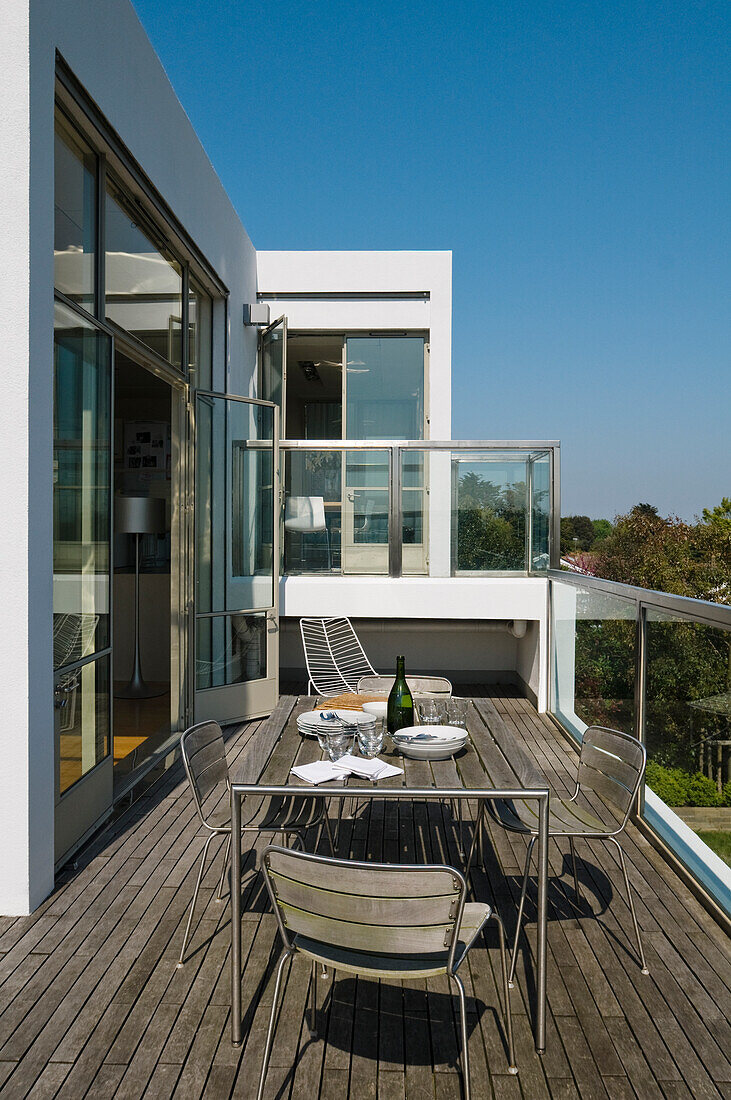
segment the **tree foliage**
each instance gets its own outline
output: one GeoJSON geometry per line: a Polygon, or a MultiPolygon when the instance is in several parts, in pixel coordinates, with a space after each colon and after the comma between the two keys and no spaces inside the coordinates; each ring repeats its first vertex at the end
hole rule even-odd
{"type": "Polygon", "coordinates": [[[457,548],[457,569],[463,571],[523,570],[525,566],[525,523],[526,489],[525,481],[502,486],[496,485],[473,471],[460,476],[458,488],[457,548]]]}
{"type": "Polygon", "coordinates": [[[703,522],[688,524],[676,516],[661,517],[653,506],[645,504],[636,505],[627,515],[617,517],[613,530],[596,548],[595,574],[608,579],[680,595],[721,602],[731,602],[731,501],[724,500],[721,506],[710,512],[705,509],[703,522]]]}

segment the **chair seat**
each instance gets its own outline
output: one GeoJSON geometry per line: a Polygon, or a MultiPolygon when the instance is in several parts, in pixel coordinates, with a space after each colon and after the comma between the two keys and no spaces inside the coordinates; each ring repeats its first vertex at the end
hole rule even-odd
{"type": "MultiPolygon", "coordinates": [[[[605,835],[616,828],[616,823],[606,823],[590,811],[568,800],[552,794],[549,807],[549,834],[553,836],[578,836],[605,835]]],[[[503,800],[495,800],[492,805],[495,814],[502,825],[510,830],[528,835],[538,835],[538,814],[535,804],[520,800],[511,801],[503,800]]]]}
{"type": "MultiPolygon", "coordinates": [[[[321,800],[301,796],[285,797],[264,797],[260,799],[251,796],[244,801],[242,823],[242,829],[256,829],[261,831],[287,829],[295,830],[306,829],[320,822],[324,814],[325,808],[321,800]]],[[[214,811],[205,820],[209,827],[222,831],[230,831],[231,819],[229,807],[225,806],[214,811]]]]}
{"type": "MultiPolygon", "coordinates": [[[[381,978],[403,979],[432,977],[447,974],[449,951],[426,954],[402,955],[381,955],[358,951],[326,943],[299,934],[293,937],[293,945],[306,956],[335,969],[376,979],[381,978]]],[[[464,953],[491,914],[491,906],[481,903],[467,903],[464,907],[455,959],[459,963],[464,953]]]]}

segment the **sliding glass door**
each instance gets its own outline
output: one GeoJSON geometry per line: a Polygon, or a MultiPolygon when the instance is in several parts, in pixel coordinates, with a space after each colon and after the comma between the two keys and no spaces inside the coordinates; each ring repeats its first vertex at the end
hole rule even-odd
{"type": "Polygon", "coordinates": [[[53,586],[54,721],[56,777],[56,857],[64,855],[112,805],[112,772],[110,706],[111,674],[111,603],[110,599],[112,339],[104,330],[61,303],[56,304],[54,325],[53,586]]]}

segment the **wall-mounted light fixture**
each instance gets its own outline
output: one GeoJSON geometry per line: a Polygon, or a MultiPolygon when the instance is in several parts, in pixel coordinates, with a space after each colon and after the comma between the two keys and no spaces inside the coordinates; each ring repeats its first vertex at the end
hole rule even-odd
{"type": "Polygon", "coordinates": [[[245,326],[267,326],[270,322],[270,306],[265,303],[245,303],[243,307],[243,322],[245,326]]]}

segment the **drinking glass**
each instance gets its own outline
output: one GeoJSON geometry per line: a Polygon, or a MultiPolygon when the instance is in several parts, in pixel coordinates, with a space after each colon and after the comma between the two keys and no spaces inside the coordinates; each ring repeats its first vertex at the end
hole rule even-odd
{"type": "Polygon", "coordinates": [[[441,723],[442,719],[437,705],[437,701],[431,698],[420,700],[416,704],[417,713],[420,725],[436,725],[441,723]]]}
{"type": "Polygon", "coordinates": [[[448,723],[453,726],[466,729],[467,725],[467,714],[469,703],[468,699],[450,697],[447,703],[447,709],[448,723]]]}
{"type": "Polygon", "coordinates": [[[352,750],[355,731],[353,727],[345,725],[331,728],[325,731],[326,743],[326,748],[331,761],[335,762],[352,750]]]}
{"type": "Polygon", "coordinates": [[[382,751],[384,740],[384,724],[382,719],[377,719],[373,724],[365,723],[358,725],[357,736],[359,751],[362,756],[369,759],[375,758],[382,751]]]}

